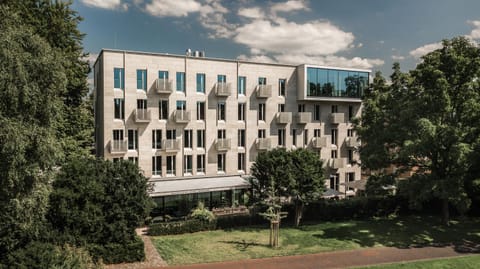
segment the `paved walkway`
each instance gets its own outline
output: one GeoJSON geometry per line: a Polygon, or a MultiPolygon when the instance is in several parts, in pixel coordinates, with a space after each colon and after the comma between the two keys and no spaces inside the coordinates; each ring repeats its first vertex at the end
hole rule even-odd
{"type": "Polygon", "coordinates": [[[315,254],[292,256],[257,259],[223,262],[218,263],[200,264],[167,267],[170,269],[250,269],[258,268],[267,269],[307,269],[332,268],[342,268],[373,265],[378,264],[399,262],[419,260],[441,258],[469,255],[469,253],[459,252],[452,246],[444,247],[432,247],[410,248],[403,249],[387,247],[383,248],[373,248],[357,250],[345,251],[327,252],[315,254]]]}

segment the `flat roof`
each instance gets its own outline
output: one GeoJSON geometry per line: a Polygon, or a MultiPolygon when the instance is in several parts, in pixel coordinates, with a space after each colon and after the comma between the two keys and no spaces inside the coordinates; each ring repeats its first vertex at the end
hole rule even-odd
{"type": "Polygon", "coordinates": [[[174,195],[184,194],[199,193],[238,189],[246,189],[250,187],[250,183],[245,179],[240,176],[226,176],[224,177],[216,177],[194,178],[186,179],[164,180],[152,180],[149,182],[153,183],[153,191],[150,192],[150,196],[154,197],[174,195]]]}
{"type": "Polygon", "coordinates": [[[216,61],[236,63],[256,64],[261,65],[283,66],[286,67],[294,67],[294,68],[302,66],[309,67],[313,67],[327,69],[343,70],[350,71],[368,72],[371,73],[371,70],[365,69],[351,68],[330,66],[316,65],[312,63],[304,63],[295,65],[293,64],[275,63],[261,62],[257,62],[245,60],[220,58],[208,57],[203,57],[191,56],[175,54],[164,53],[154,52],[134,51],[130,50],[123,50],[115,49],[103,48],[99,54],[95,63],[105,50],[105,52],[123,53],[145,55],[160,56],[176,58],[183,58],[203,60],[216,61]]]}

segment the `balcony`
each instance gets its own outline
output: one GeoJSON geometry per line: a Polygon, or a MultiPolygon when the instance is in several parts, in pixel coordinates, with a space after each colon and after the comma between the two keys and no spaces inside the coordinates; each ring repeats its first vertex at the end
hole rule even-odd
{"type": "Polygon", "coordinates": [[[270,138],[257,138],[256,142],[256,146],[257,150],[269,150],[271,147],[271,143],[270,138]]]}
{"type": "Polygon", "coordinates": [[[179,151],[180,147],[180,141],[177,139],[166,139],[162,140],[162,149],[163,149],[168,152],[172,152],[179,151]]]}
{"type": "Polygon", "coordinates": [[[230,84],[230,83],[221,82],[217,82],[215,86],[215,90],[216,96],[221,97],[227,97],[231,95],[230,84]]]}
{"type": "Polygon", "coordinates": [[[121,140],[110,140],[110,142],[108,144],[109,152],[112,154],[125,154],[127,151],[127,141],[121,140]]]}
{"type": "Polygon", "coordinates": [[[276,116],[277,125],[278,124],[286,124],[291,123],[292,119],[292,113],[290,112],[278,112],[276,116]]]}
{"type": "Polygon", "coordinates": [[[157,93],[162,94],[168,94],[172,93],[172,82],[167,79],[163,79],[159,78],[156,81],[156,89],[157,93]]]}
{"type": "Polygon", "coordinates": [[[297,123],[300,124],[306,124],[311,122],[312,120],[312,116],[311,112],[298,112],[297,117],[297,123]]]}
{"type": "Polygon", "coordinates": [[[134,118],[136,123],[149,123],[151,120],[151,111],[147,109],[135,109],[133,113],[134,113],[134,118]]]}
{"type": "Polygon", "coordinates": [[[333,169],[337,169],[344,168],[346,160],[345,158],[337,158],[333,159],[329,159],[328,161],[328,164],[329,168],[333,169]]]}
{"type": "Polygon", "coordinates": [[[175,110],[174,115],[174,119],[176,123],[186,123],[190,122],[191,118],[191,115],[189,111],[181,110],[175,110]]]}
{"type": "Polygon", "coordinates": [[[333,124],[338,124],[343,123],[345,122],[344,117],[344,113],[331,113],[330,116],[330,123],[333,124]]]}
{"type": "Polygon", "coordinates": [[[257,85],[256,90],[256,94],[257,98],[267,98],[271,97],[272,93],[272,85],[257,85]]]}
{"type": "Polygon", "coordinates": [[[319,149],[319,148],[323,148],[327,147],[328,140],[326,136],[322,137],[314,137],[312,142],[313,146],[313,147],[319,149]]]}
{"type": "Polygon", "coordinates": [[[345,140],[345,146],[349,148],[354,148],[359,146],[360,144],[358,140],[354,137],[346,137],[345,140]]]}
{"type": "Polygon", "coordinates": [[[217,152],[218,151],[226,151],[230,150],[231,146],[231,142],[229,138],[225,138],[221,139],[217,139],[215,144],[217,152]]]}

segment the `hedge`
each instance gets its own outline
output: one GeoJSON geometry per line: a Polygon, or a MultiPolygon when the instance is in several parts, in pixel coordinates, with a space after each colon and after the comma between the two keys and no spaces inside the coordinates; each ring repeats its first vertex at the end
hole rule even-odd
{"type": "Polygon", "coordinates": [[[154,236],[165,235],[170,235],[196,232],[210,230],[216,230],[216,221],[208,222],[202,221],[195,219],[190,219],[190,220],[170,222],[160,223],[156,223],[149,226],[148,231],[148,235],[154,236]]]}
{"type": "Polygon", "coordinates": [[[93,257],[96,260],[102,259],[105,264],[110,264],[128,262],[132,262],[143,261],[145,257],[144,247],[144,243],[140,237],[136,236],[134,240],[129,242],[123,243],[109,243],[104,245],[94,244],[89,244],[87,247],[89,252],[93,257]]]}

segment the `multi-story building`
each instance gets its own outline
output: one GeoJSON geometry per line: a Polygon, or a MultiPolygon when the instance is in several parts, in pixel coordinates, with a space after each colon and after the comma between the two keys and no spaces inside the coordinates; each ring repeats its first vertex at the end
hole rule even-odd
{"type": "Polygon", "coordinates": [[[357,138],[352,128],[351,119],[361,114],[361,95],[368,82],[369,70],[322,67],[306,64],[298,65],[259,63],[245,61],[208,58],[198,53],[191,55],[176,55],[103,49],[94,65],[95,85],[95,109],[96,149],[97,155],[111,160],[127,159],[137,163],[143,172],[155,185],[152,195],[166,207],[181,196],[188,201],[203,199],[212,206],[213,201],[239,202],[242,191],[248,187],[248,183],[240,176],[249,174],[251,165],[259,152],[278,147],[289,149],[305,147],[315,151],[324,162],[327,172],[326,186],[345,194],[351,193],[341,183],[360,179],[361,171],[358,165],[357,138]]]}

